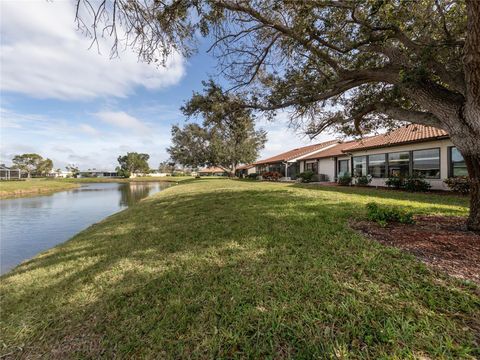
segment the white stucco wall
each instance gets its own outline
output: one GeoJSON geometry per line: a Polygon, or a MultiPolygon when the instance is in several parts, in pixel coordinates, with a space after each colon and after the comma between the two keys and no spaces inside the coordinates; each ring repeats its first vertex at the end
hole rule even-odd
{"type": "MultiPolygon", "coordinates": [[[[426,179],[432,187],[432,189],[441,190],[448,190],[444,182],[442,181],[448,177],[448,147],[453,146],[453,144],[448,138],[443,140],[438,140],[390,147],[356,152],[352,153],[353,156],[357,156],[381,154],[404,151],[423,150],[425,149],[440,148],[440,179],[426,179]]],[[[370,186],[385,186],[385,180],[387,179],[373,178],[370,186]]]]}
{"type": "Polygon", "coordinates": [[[328,181],[334,181],[335,177],[335,163],[334,158],[325,158],[323,159],[319,159],[319,174],[324,174],[328,176],[328,181]]]}

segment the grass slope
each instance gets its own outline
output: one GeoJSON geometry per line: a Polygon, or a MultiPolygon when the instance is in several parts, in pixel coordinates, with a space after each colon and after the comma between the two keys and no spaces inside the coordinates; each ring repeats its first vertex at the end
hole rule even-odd
{"type": "Polygon", "coordinates": [[[62,358],[132,357],[137,358],[382,358],[474,358],[478,356],[479,301],[478,288],[433,272],[410,256],[368,240],[352,231],[346,225],[348,218],[363,215],[363,204],[370,201],[408,206],[418,212],[467,215],[467,199],[451,196],[419,195],[364,189],[310,188],[295,185],[224,180],[195,180],[170,188],[87,229],[66,243],[50,250],[23,264],[1,278],[1,333],[4,353],[12,356],[62,358]]]}
{"type": "Polygon", "coordinates": [[[0,181],[0,198],[16,197],[21,196],[26,196],[42,194],[71,189],[79,187],[79,185],[59,180],[43,179],[32,179],[24,181],[0,181]]]}

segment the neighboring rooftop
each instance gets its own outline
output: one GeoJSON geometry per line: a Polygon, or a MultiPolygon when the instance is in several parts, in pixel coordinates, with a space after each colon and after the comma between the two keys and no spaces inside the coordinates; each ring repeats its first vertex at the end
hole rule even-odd
{"type": "Polygon", "coordinates": [[[241,170],[253,168],[256,165],[252,164],[244,164],[246,165],[241,165],[236,168],[236,170],[241,170]]]}
{"type": "Polygon", "coordinates": [[[301,157],[318,151],[329,146],[333,145],[339,141],[337,140],[328,141],[316,144],[298,148],[291,150],[269,158],[260,160],[254,163],[256,165],[273,163],[284,162],[291,160],[296,159],[301,157]]]}
{"type": "Polygon", "coordinates": [[[344,152],[351,151],[357,151],[391,146],[438,139],[450,137],[445,131],[437,128],[415,124],[411,124],[392,131],[388,133],[370,137],[357,141],[355,145],[344,150],[344,152]]]}
{"type": "Polygon", "coordinates": [[[224,168],[218,167],[206,167],[208,168],[201,169],[197,172],[202,173],[220,173],[227,172],[224,168]]]}

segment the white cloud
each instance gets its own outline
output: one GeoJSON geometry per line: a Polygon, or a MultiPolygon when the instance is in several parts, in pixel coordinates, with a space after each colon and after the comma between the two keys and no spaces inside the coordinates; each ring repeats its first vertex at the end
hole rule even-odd
{"type": "Polygon", "coordinates": [[[97,117],[102,121],[111,125],[125,129],[134,131],[140,134],[148,134],[150,130],[148,126],[144,123],[136,118],[122,111],[103,111],[93,114],[97,117]]]}
{"type": "Polygon", "coordinates": [[[121,124],[113,127],[90,126],[98,118],[95,114],[91,114],[92,118],[87,118],[80,125],[68,121],[61,117],[41,116],[17,112],[3,108],[2,113],[2,131],[0,131],[0,162],[9,164],[14,155],[29,152],[38,153],[53,160],[55,168],[61,168],[70,163],[76,163],[82,169],[94,168],[101,169],[113,169],[118,165],[117,156],[133,151],[150,154],[150,167],[157,167],[159,162],[168,158],[164,149],[170,145],[170,124],[157,124],[149,128],[144,121],[120,111],[100,112],[106,118],[114,117],[122,119],[121,124]],[[3,127],[4,119],[16,126],[3,127]],[[148,129],[147,133],[143,132],[144,127],[148,129]],[[118,117],[119,113],[124,115],[118,117]]]}
{"type": "Polygon", "coordinates": [[[87,124],[80,124],[79,127],[80,131],[81,131],[87,134],[92,135],[94,136],[99,134],[99,131],[91,126],[87,124]]]}
{"type": "Polygon", "coordinates": [[[74,1],[52,1],[38,0],[29,2],[15,1],[0,1],[0,29],[2,36],[2,43],[0,48],[1,76],[1,90],[22,93],[36,98],[79,99],[90,99],[100,96],[111,96],[124,97],[133,92],[136,87],[140,86],[150,89],[157,89],[177,83],[185,73],[184,62],[181,56],[177,54],[170,58],[165,68],[139,62],[136,55],[130,50],[121,53],[120,58],[108,59],[109,47],[105,40],[101,40],[103,54],[99,54],[95,49],[88,49],[91,41],[77,31],[74,21],[75,14],[74,1]]]}

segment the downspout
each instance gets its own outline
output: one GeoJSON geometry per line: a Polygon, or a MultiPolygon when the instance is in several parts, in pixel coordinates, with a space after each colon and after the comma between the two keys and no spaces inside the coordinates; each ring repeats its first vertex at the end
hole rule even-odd
{"type": "Polygon", "coordinates": [[[288,162],[284,162],[285,168],[285,178],[289,177],[288,176],[288,162]]]}

